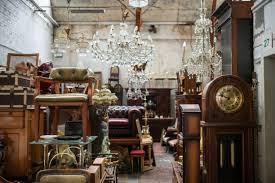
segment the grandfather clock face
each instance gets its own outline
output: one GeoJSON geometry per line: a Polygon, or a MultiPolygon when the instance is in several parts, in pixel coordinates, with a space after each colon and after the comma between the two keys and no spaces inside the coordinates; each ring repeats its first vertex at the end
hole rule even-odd
{"type": "Polygon", "coordinates": [[[242,92],[236,87],[232,85],[225,85],[221,87],[220,87],[217,92],[216,95],[216,102],[220,110],[221,109],[223,112],[228,113],[233,113],[240,109],[242,106],[244,102],[244,96],[242,92]]]}

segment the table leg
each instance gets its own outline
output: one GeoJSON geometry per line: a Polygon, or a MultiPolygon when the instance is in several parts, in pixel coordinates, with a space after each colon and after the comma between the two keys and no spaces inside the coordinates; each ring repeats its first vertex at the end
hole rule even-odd
{"type": "Polygon", "coordinates": [[[44,169],[47,169],[48,163],[48,146],[49,145],[45,144],[43,146],[43,155],[44,159],[43,157],[44,163],[43,161],[44,169]]]}
{"type": "Polygon", "coordinates": [[[148,145],[148,157],[150,165],[151,168],[152,165],[152,159],[151,155],[152,149],[152,145],[150,145],[152,144],[148,145]]]}
{"type": "Polygon", "coordinates": [[[82,168],[84,163],[84,148],[81,144],[80,146],[80,150],[79,159],[79,167],[82,168]]]}

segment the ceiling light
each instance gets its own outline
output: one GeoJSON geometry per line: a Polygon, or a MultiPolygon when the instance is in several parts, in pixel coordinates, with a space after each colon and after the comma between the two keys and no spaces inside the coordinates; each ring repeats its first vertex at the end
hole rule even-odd
{"type": "Polygon", "coordinates": [[[129,0],[129,5],[136,8],[137,7],[141,7],[139,8],[144,7],[148,5],[148,0],[129,0]]]}

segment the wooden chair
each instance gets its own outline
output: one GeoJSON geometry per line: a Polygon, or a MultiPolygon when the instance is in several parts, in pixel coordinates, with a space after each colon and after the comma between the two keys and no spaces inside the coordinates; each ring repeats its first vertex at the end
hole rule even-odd
{"type": "MultiPolygon", "coordinates": [[[[88,118],[88,106],[92,103],[93,84],[94,80],[95,81],[94,77],[91,77],[91,72],[87,69],[83,69],[67,67],[68,68],[56,68],[52,69],[51,73],[49,78],[40,77],[36,77],[35,86],[35,96],[34,100],[35,110],[35,140],[38,140],[39,136],[39,118],[40,106],[48,106],[54,108],[54,113],[53,122],[49,133],[53,134],[57,134],[57,129],[59,118],[59,111],[60,107],[69,106],[78,106],[81,108],[82,120],[83,139],[85,142],[87,135],[90,135],[90,126],[88,118]],[[86,93],[72,93],[60,94],[60,83],[86,83],[88,84],[86,93]],[[41,82],[53,84],[54,88],[54,94],[40,94],[40,86],[41,82]]],[[[53,110],[50,112],[53,113],[53,110]]]]}

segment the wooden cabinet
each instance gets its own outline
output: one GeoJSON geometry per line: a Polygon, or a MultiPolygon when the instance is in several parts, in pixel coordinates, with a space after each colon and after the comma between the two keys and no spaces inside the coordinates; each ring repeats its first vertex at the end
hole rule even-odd
{"type": "MultiPolygon", "coordinates": [[[[156,107],[155,111],[156,115],[166,117],[171,116],[171,108],[170,93],[171,89],[165,88],[148,88],[149,96],[147,96],[147,101],[151,100],[155,105],[156,103],[156,107]]],[[[134,105],[141,105],[143,106],[144,101],[142,100],[128,100],[127,104],[131,106],[134,105]]],[[[146,89],[141,90],[144,92],[145,90],[146,89]]]]}
{"type": "MultiPolygon", "coordinates": [[[[27,109],[19,108],[21,109],[11,108],[0,108],[0,135],[4,137],[8,145],[8,149],[6,159],[6,165],[4,171],[4,175],[8,177],[14,177],[31,176],[31,165],[32,161],[39,161],[41,157],[40,158],[41,149],[37,147],[31,147],[29,142],[34,139],[34,126],[33,121],[34,114],[33,116],[34,109],[27,109]]],[[[41,130],[43,130],[44,115],[42,111],[40,116],[41,120],[41,130]]]]}
{"type": "Polygon", "coordinates": [[[223,75],[227,74],[231,74],[236,75],[248,82],[251,83],[252,78],[253,64],[253,25],[251,8],[254,2],[244,1],[239,1],[225,0],[216,10],[213,14],[216,20],[216,32],[218,36],[218,41],[220,46],[219,50],[221,51],[223,63],[222,64],[222,71],[223,75]]]}

